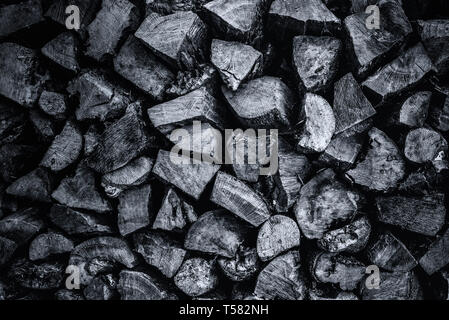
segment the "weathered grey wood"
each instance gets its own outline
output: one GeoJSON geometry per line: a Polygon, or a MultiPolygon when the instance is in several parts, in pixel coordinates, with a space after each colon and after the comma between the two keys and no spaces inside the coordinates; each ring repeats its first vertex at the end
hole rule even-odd
{"type": "Polygon", "coordinates": [[[430,102],[431,97],[432,93],[429,91],[421,91],[414,94],[408,98],[401,107],[399,118],[399,122],[404,125],[411,127],[422,127],[427,118],[430,102]]]}
{"type": "Polygon", "coordinates": [[[68,110],[66,103],[65,97],[63,94],[55,92],[44,90],[41,95],[38,102],[40,109],[48,115],[51,116],[57,120],[61,120],[65,119],[68,110]]]}
{"type": "Polygon", "coordinates": [[[293,40],[292,64],[294,65],[294,70],[300,84],[300,88],[304,88],[307,92],[318,93],[326,91],[333,84],[339,68],[339,59],[341,55],[342,47],[342,43],[339,39],[331,37],[297,36],[293,40]]]}
{"type": "Polygon", "coordinates": [[[62,67],[67,70],[77,73],[80,71],[80,68],[78,60],[79,56],[79,42],[75,35],[71,32],[65,32],[60,34],[42,47],[41,51],[43,55],[58,65],[62,67]]]}
{"type": "Polygon", "coordinates": [[[213,202],[228,210],[244,220],[257,227],[259,226],[270,217],[270,212],[264,199],[247,185],[234,177],[223,172],[219,172],[217,175],[210,199],[213,202]]]}
{"type": "Polygon", "coordinates": [[[376,202],[378,210],[378,218],[381,222],[391,224],[410,231],[429,236],[435,236],[438,231],[443,227],[445,219],[446,211],[444,203],[444,194],[432,194],[432,195],[419,198],[399,196],[377,197],[376,202]]]}
{"type": "Polygon", "coordinates": [[[99,143],[101,135],[101,131],[99,129],[96,125],[92,124],[87,130],[85,134],[83,135],[84,141],[84,156],[87,156],[91,154],[94,150],[98,143],[99,143]]]}
{"type": "Polygon", "coordinates": [[[116,290],[118,279],[110,273],[106,275],[98,276],[91,281],[88,286],[84,287],[83,293],[87,301],[88,300],[95,300],[97,301],[112,300],[119,294],[116,290]]]}
{"type": "Polygon", "coordinates": [[[217,272],[214,260],[206,260],[202,258],[192,258],[185,261],[174,278],[174,282],[177,287],[186,294],[193,297],[199,296],[214,290],[218,285],[218,279],[217,272]]]}
{"type": "Polygon", "coordinates": [[[22,2],[13,4],[8,4],[1,7],[0,14],[0,38],[7,36],[12,33],[13,33],[22,29],[28,28],[43,21],[44,20],[43,15],[41,1],[39,0],[30,0],[22,2]]]}
{"type": "Polygon", "coordinates": [[[398,190],[410,195],[419,196],[428,195],[436,191],[435,185],[437,180],[437,176],[433,170],[428,170],[422,167],[417,170],[410,173],[405,180],[400,183],[398,190]]]}
{"type": "Polygon", "coordinates": [[[7,238],[0,236],[0,266],[2,267],[8,263],[11,258],[18,247],[15,242],[7,238]]]}
{"type": "Polygon", "coordinates": [[[346,171],[354,165],[358,156],[362,149],[363,145],[364,139],[363,135],[357,134],[346,136],[344,134],[340,134],[333,137],[329,144],[319,158],[320,162],[322,162],[328,166],[340,171],[346,171]]]}
{"type": "Polygon", "coordinates": [[[204,86],[211,92],[213,92],[219,80],[218,72],[212,65],[204,63],[193,69],[189,70],[178,70],[175,81],[167,88],[166,93],[168,97],[173,98],[185,95],[190,92],[194,91],[204,86]]]}
{"type": "Polygon", "coordinates": [[[438,74],[443,76],[449,72],[449,37],[448,33],[449,27],[449,19],[436,19],[434,20],[425,20],[427,21],[419,20],[417,21],[419,34],[424,45],[438,72],[438,74]]]}
{"type": "Polygon", "coordinates": [[[165,16],[160,16],[154,13],[149,14],[139,27],[135,34],[140,40],[158,56],[172,66],[182,69],[191,69],[197,66],[205,60],[205,55],[207,51],[207,27],[196,14],[190,11],[178,12],[165,16]]]}
{"type": "Polygon", "coordinates": [[[0,235],[16,242],[17,245],[21,245],[24,244],[39,233],[45,226],[44,221],[42,220],[38,209],[34,208],[29,208],[24,210],[14,213],[3,218],[0,222],[0,235]]]}
{"type": "Polygon", "coordinates": [[[381,283],[378,289],[368,289],[363,284],[361,287],[361,292],[362,300],[422,300],[422,289],[416,274],[412,271],[407,272],[397,272],[393,273],[385,272],[381,272],[380,275],[381,283]]]}
{"type": "Polygon", "coordinates": [[[40,235],[33,239],[30,245],[29,250],[29,259],[33,261],[45,259],[51,256],[70,252],[74,247],[74,243],[63,235],[58,233],[52,232],[47,232],[40,235]]]}
{"type": "Polygon", "coordinates": [[[426,273],[430,275],[436,272],[445,266],[449,263],[449,257],[448,253],[449,243],[449,232],[447,229],[446,232],[434,242],[430,246],[427,252],[420,258],[419,263],[422,268],[426,271],[426,273]]]}
{"type": "Polygon", "coordinates": [[[234,257],[230,258],[220,257],[218,259],[218,264],[223,272],[230,280],[238,282],[248,280],[254,277],[259,270],[260,266],[260,262],[258,258],[257,251],[255,248],[248,248],[241,246],[234,257]]]}
{"type": "Polygon", "coordinates": [[[406,158],[411,161],[417,163],[423,163],[434,160],[438,155],[441,151],[446,152],[448,151],[448,143],[441,134],[436,131],[430,129],[424,128],[419,128],[410,131],[407,135],[405,143],[404,153],[406,158]]]}
{"type": "Polygon", "coordinates": [[[44,144],[49,144],[57,134],[57,129],[55,124],[50,117],[36,109],[31,109],[28,115],[30,123],[38,141],[44,144]]]}
{"type": "Polygon", "coordinates": [[[57,289],[63,284],[65,266],[62,262],[47,262],[39,263],[31,262],[26,259],[20,259],[11,264],[8,273],[8,278],[22,287],[27,289],[46,290],[57,289]]]}
{"type": "Polygon", "coordinates": [[[326,169],[318,174],[302,187],[301,191],[301,195],[294,208],[295,215],[300,228],[305,237],[309,239],[320,239],[328,231],[352,219],[363,204],[364,198],[362,194],[348,187],[337,179],[335,172],[331,169],[326,169]]]}
{"type": "Polygon", "coordinates": [[[447,95],[443,105],[441,106],[436,105],[431,105],[429,115],[429,123],[435,128],[441,131],[445,132],[449,131],[449,95],[447,95]]]}
{"type": "Polygon", "coordinates": [[[218,210],[205,213],[200,216],[197,221],[192,224],[185,237],[184,243],[184,247],[189,250],[193,250],[211,254],[215,254],[229,258],[233,258],[236,254],[239,247],[245,240],[249,231],[247,226],[231,213],[224,210],[218,210]]]}
{"type": "Polygon", "coordinates": [[[141,272],[126,270],[120,271],[120,279],[117,288],[121,296],[121,300],[175,300],[176,296],[172,293],[166,289],[161,286],[155,278],[145,273],[141,272]]]}
{"type": "Polygon", "coordinates": [[[47,202],[51,202],[51,195],[53,187],[53,180],[51,176],[47,170],[42,168],[38,168],[21,177],[15,181],[6,189],[6,193],[18,197],[31,200],[32,201],[47,202]]]}
{"type": "Polygon", "coordinates": [[[151,186],[147,184],[124,191],[118,198],[119,202],[117,209],[118,211],[118,220],[117,222],[120,234],[124,236],[128,235],[140,229],[149,225],[150,224],[151,192],[151,186]]]}

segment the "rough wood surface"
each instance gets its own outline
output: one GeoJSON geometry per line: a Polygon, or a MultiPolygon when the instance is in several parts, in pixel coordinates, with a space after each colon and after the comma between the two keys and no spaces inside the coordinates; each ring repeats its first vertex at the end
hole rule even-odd
{"type": "Polygon", "coordinates": [[[6,193],[18,197],[31,200],[32,201],[51,202],[51,194],[53,187],[53,179],[47,170],[42,168],[37,168],[29,173],[13,182],[6,190],[6,193]]]}
{"type": "Polygon", "coordinates": [[[24,244],[39,233],[45,226],[38,209],[34,208],[29,208],[24,210],[23,210],[7,216],[0,220],[0,235],[16,242],[17,245],[21,245],[24,244]]]}
{"type": "Polygon", "coordinates": [[[58,233],[50,232],[41,234],[32,240],[29,249],[29,259],[33,261],[37,260],[41,260],[54,255],[62,254],[70,252],[74,247],[74,243],[69,239],[63,235],[58,233]]]}
{"type": "Polygon", "coordinates": [[[137,187],[125,191],[118,197],[119,203],[117,208],[118,212],[118,219],[117,224],[121,235],[126,236],[140,229],[149,225],[150,223],[151,193],[152,193],[150,185],[144,185],[137,187]]]}
{"type": "Polygon", "coordinates": [[[62,120],[66,118],[67,108],[65,97],[63,94],[55,92],[44,90],[41,95],[38,102],[40,109],[48,115],[53,117],[57,120],[62,120]]]}
{"type": "Polygon", "coordinates": [[[363,135],[357,134],[346,136],[341,134],[333,137],[329,144],[320,157],[319,160],[329,166],[339,171],[346,171],[352,167],[356,161],[357,158],[362,149],[363,145],[363,135]]]}
{"type": "Polygon", "coordinates": [[[413,271],[408,272],[397,272],[393,273],[385,272],[380,273],[381,284],[378,289],[367,289],[366,286],[361,286],[361,294],[363,300],[422,300],[422,289],[417,277],[413,271]]]}
{"type": "Polygon", "coordinates": [[[449,256],[448,252],[449,248],[449,232],[447,229],[446,232],[434,242],[430,246],[427,252],[420,258],[419,263],[422,268],[426,271],[426,273],[430,275],[436,272],[445,266],[449,263],[449,256]]]}
{"type": "Polygon", "coordinates": [[[428,91],[421,91],[414,94],[408,98],[401,107],[399,118],[399,122],[404,125],[411,127],[422,127],[427,118],[432,92],[428,91]]]}
{"type": "Polygon", "coordinates": [[[0,145],[5,145],[8,143],[13,143],[17,141],[23,135],[26,125],[25,114],[16,108],[13,104],[6,101],[0,100],[0,145]]]}
{"type": "Polygon", "coordinates": [[[121,300],[175,300],[176,296],[172,293],[158,284],[156,280],[148,274],[141,272],[127,270],[123,270],[120,274],[120,278],[118,286],[118,290],[121,296],[121,300]]]}
{"type": "Polygon", "coordinates": [[[0,11],[0,38],[7,36],[13,33],[22,29],[27,28],[43,21],[44,20],[43,15],[41,1],[39,0],[29,0],[20,3],[12,4],[8,4],[2,7],[0,11]]]}
{"type": "Polygon", "coordinates": [[[419,34],[424,45],[438,72],[438,74],[443,75],[449,73],[449,37],[448,33],[449,23],[448,19],[434,19],[430,20],[417,20],[419,34]]]}
{"type": "Polygon", "coordinates": [[[174,278],[174,282],[177,287],[186,294],[193,297],[199,296],[209,292],[216,288],[218,284],[218,277],[214,260],[206,260],[202,258],[192,258],[185,261],[174,278]]]}
{"type": "Polygon", "coordinates": [[[63,68],[73,72],[78,73],[80,70],[79,61],[78,63],[79,55],[79,41],[73,33],[69,32],[64,32],[59,35],[46,44],[41,50],[42,54],[55,63],[63,68]]]}
{"type": "Polygon", "coordinates": [[[438,155],[441,151],[446,152],[448,151],[448,143],[441,134],[436,131],[430,129],[424,128],[419,128],[413,130],[408,133],[406,138],[404,152],[406,158],[411,161],[417,163],[424,163],[429,161],[433,161],[438,155]]]}
{"type": "Polygon", "coordinates": [[[240,247],[235,256],[232,258],[218,257],[218,264],[223,272],[230,280],[238,282],[242,281],[249,280],[259,271],[260,266],[260,262],[258,258],[257,251],[255,248],[240,247]]]}
{"type": "Polygon", "coordinates": [[[34,109],[29,111],[29,120],[32,126],[33,130],[37,137],[38,141],[43,142],[41,143],[47,144],[51,142],[56,135],[57,131],[56,126],[54,122],[52,122],[51,118],[38,110],[34,109]]]}

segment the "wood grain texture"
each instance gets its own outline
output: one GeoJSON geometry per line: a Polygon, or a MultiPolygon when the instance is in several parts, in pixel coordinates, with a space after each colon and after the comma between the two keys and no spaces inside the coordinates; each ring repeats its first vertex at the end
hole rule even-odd
{"type": "Polygon", "coordinates": [[[0,11],[0,38],[7,36],[10,34],[25,28],[27,28],[43,21],[44,20],[43,15],[41,1],[39,0],[29,0],[20,3],[12,4],[8,4],[2,7],[0,11]]]}
{"type": "Polygon", "coordinates": [[[404,125],[411,127],[422,127],[427,118],[432,92],[428,91],[419,91],[408,98],[401,107],[400,112],[399,118],[399,122],[404,125]]]}
{"type": "Polygon", "coordinates": [[[66,118],[67,109],[66,100],[64,95],[60,93],[44,90],[41,95],[38,102],[40,109],[48,115],[58,120],[62,120],[66,118]]]}
{"type": "Polygon", "coordinates": [[[117,223],[119,231],[122,236],[126,236],[140,229],[149,225],[151,217],[150,212],[152,203],[151,190],[151,186],[147,184],[124,191],[118,198],[119,202],[117,209],[118,211],[118,219],[117,223]]]}
{"type": "Polygon", "coordinates": [[[192,258],[185,261],[174,278],[175,285],[182,291],[189,296],[196,297],[207,293],[215,289],[218,284],[218,280],[217,271],[214,260],[208,260],[201,258],[192,258]]]}
{"type": "Polygon", "coordinates": [[[397,272],[393,273],[385,272],[380,273],[381,284],[379,289],[368,290],[365,286],[361,286],[361,295],[363,300],[422,300],[422,289],[416,274],[412,271],[407,272],[397,272]]]}
{"type": "Polygon", "coordinates": [[[40,168],[38,168],[21,177],[15,181],[6,189],[6,193],[20,198],[27,199],[32,201],[47,202],[51,202],[51,195],[53,187],[53,178],[46,169],[40,168]]]}
{"type": "Polygon", "coordinates": [[[38,209],[34,208],[27,208],[29,209],[22,210],[7,216],[0,220],[0,235],[14,241],[17,245],[21,245],[26,243],[32,238],[38,234],[45,227],[44,222],[41,217],[38,209]]]}
{"type": "Polygon", "coordinates": [[[434,242],[430,246],[427,252],[420,258],[419,263],[422,268],[426,271],[426,273],[430,275],[436,272],[446,266],[449,262],[448,247],[449,249],[449,231],[446,230],[446,232],[434,242]]]}
{"type": "Polygon", "coordinates": [[[119,283],[117,287],[121,297],[121,300],[175,300],[177,296],[159,284],[157,280],[153,277],[145,273],[136,271],[124,270],[120,272],[120,278],[119,283]]]}
{"type": "Polygon", "coordinates": [[[406,158],[411,161],[417,163],[423,163],[434,160],[438,155],[441,151],[446,152],[448,151],[448,143],[441,134],[436,131],[430,129],[424,128],[419,128],[410,131],[407,135],[405,143],[404,152],[406,158]]]}
{"type": "Polygon", "coordinates": [[[240,247],[236,254],[233,258],[219,257],[218,260],[218,264],[226,277],[233,281],[239,282],[249,280],[254,277],[259,270],[260,266],[260,262],[258,258],[257,251],[255,248],[240,247]]]}
{"type": "Polygon", "coordinates": [[[42,47],[41,51],[43,55],[59,66],[67,70],[77,73],[81,70],[78,62],[79,56],[79,41],[77,37],[71,32],[65,32],[60,34],[53,39],[42,47]]]}
{"type": "Polygon", "coordinates": [[[443,75],[449,73],[449,19],[434,19],[430,20],[417,20],[419,34],[424,45],[437,70],[439,75],[443,75]]]}
{"type": "Polygon", "coordinates": [[[29,257],[32,261],[45,259],[51,256],[62,254],[69,252],[75,247],[72,241],[63,235],[58,233],[52,232],[47,232],[40,235],[33,239],[30,245],[29,250],[29,257]]]}

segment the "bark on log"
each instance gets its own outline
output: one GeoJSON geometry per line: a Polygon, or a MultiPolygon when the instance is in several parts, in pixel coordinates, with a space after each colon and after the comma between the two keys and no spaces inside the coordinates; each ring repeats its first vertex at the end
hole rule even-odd
{"type": "Polygon", "coordinates": [[[151,185],[142,185],[142,186],[127,190],[119,196],[119,203],[117,208],[118,212],[118,219],[117,223],[119,231],[122,236],[126,236],[150,224],[150,211],[152,214],[151,203],[151,185]]]}
{"type": "Polygon", "coordinates": [[[215,289],[218,284],[218,277],[216,272],[216,268],[214,260],[206,260],[202,258],[192,258],[185,261],[174,278],[175,285],[182,291],[189,296],[194,297],[202,295],[215,289]]]}

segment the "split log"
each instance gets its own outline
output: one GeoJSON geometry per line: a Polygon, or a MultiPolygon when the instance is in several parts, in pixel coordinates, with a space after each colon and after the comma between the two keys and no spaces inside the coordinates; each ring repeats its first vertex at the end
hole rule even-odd
{"type": "Polygon", "coordinates": [[[83,136],[84,138],[84,156],[88,156],[92,153],[99,142],[101,136],[101,132],[96,125],[91,125],[83,136]]]}
{"type": "Polygon", "coordinates": [[[94,214],[86,213],[75,210],[59,205],[54,205],[50,211],[49,217],[51,222],[69,235],[96,236],[112,234],[113,230],[109,221],[105,217],[94,214]]]}
{"type": "Polygon", "coordinates": [[[378,235],[377,239],[366,248],[366,254],[369,261],[373,264],[388,271],[395,272],[407,272],[416,267],[418,263],[409,251],[406,246],[389,231],[383,231],[378,235]]]}
{"type": "Polygon", "coordinates": [[[51,116],[57,120],[61,120],[66,119],[67,107],[64,95],[60,93],[48,91],[44,90],[41,95],[38,102],[40,109],[48,115],[51,116]]]}
{"type": "Polygon", "coordinates": [[[326,232],[318,242],[318,246],[327,251],[333,253],[345,252],[354,253],[358,252],[364,249],[368,242],[371,232],[372,227],[370,222],[366,216],[363,216],[343,227],[326,232]]]}
{"type": "Polygon", "coordinates": [[[121,48],[114,60],[114,70],[118,73],[154,99],[158,101],[162,101],[165,95],[165,91],[174,79],[174,75],[164,64],[160,63],[154,55],[137,39],[131,35],[121,48]]]}
{"type": "Polygon", "coordinates": [[[349,291],[356,289],[358,285],[365,276],[365,265],[351,256],[345,256],[340,254],[330,253],[326,253],[319,253],[313,258],[311,268],[312,275],[319,281],[325,283],[337,284],[342,290],[349,291]]]}
{"type": "Polygon", "coordinates": [[[295,104],[293,92],[278,78],[267,76],[266,76],[249,81],[248,83],[241,85],[237,91],[232,91],[223,86],[222,91],[231,109],[243,125],[247,127],[272,129],[275,128],[282,129],[290,125],[291,116],[295,104]]]}
{"type": "Polygon", "coordinates": [[[173,98],[185,95],[190,92],[194,91],[202,87],[206,87],[210,92],[213,92],[219,80],[219,76],[217,71],[212,65],[208,64],[201,64],[194,69],[188,70],[178,70],[175,81],[172,83],[166,91],[167,96],[173,98]]]}
{"type": "Polygon", "coordinates": [[[78,121],[97,120],[102,122],[122,116],[124,114],[127,107],[131,102],[131,100],[125,90],[112,83],[103,75],[96,71],[89,70],[82,73],[70,83],[67,90],[72,96],[79,95],[79,105],[75,113],[78,121]]]}
{"type": "Polygon", "coordinates": [[[47,170],[42,168],[37,168],[24,176],[18,179],[14,182],[6,189],[6,193],[18,197],[26,199],[33,201],[46,202],[51,202],[51,195],[53,188],[53,180],[51,176],[47,170]]]}
{"type": "Polygon", "coordinates": [[[428,73],[434,69],[433,65],[424,48],[421,43],[419,43],[379,70],[362,83],[362,87],[367,89],[371,94],[372,92],[374,98],[383,103],[397,96],[407,90],[413,89],[428,73]]]}
{"type": "Polygon", "coordinates": [[[135,251],[143,256],[146,263],[157,268],[164,275],[168,278],[172,278],[176,273],[180,267],[183,261],[187,251],[183,249],[181,244],[176,241],[167,234],[157,231],[145,231],[147,232],[134,234],[133,238],[135,251]]]}
{"type": "Polygon", "coordinates": [[[85,300],[84,296],[79,292],[73,290],[65,289],[59,289],[55,294],[55,299],[59,301],[78,301],[85,300]]]}
{"type": "Polygon", "coordinates": [[[425,47],[437,70],[439,75],[446,75],[449,71],[449,37],[448,33],[449,27],[449,19],[441,19],[439,20],[426,20],[428,21],[418,20],[418,31],[425,47]]]}
{"type": "Polygon", "coordinates": [[[346,136],[343,134],[339,134],[341,135],[334,136],[327,147],[324,151],[319,157],[319,161],[339,171],[346,171],[354,165],[358,156],[362,149],[363,145],[363,136],[359,134],[349,135],[351,136],[346,136]]]}
{"type": "Polygon", "coordinates": [[[0,236],[0,267],[3,267],[10,260],[17,248],[18,247],[15,242],[7,238],[3,237],[0,236]]]}
{"type": "Polygon", "coordinates": [[[0,176],[2,180],[6,182],[11,183],[31,169],[36,165],[35,160],[36,154],[39,150],[37,146],[14,144],[6,144],[4,145],[0,145],[0,176]]]}
{"type": "Polygon", "coordinates": [[[435,104],[430,107],[429,118],[429,123],[435,128],[441,131],[445,132],[449,131],[449,95],[447,95],[444,104],[441,106],[435,104]]]}
{"type": "Polygon", "coordinates": [[[308,92],[316,93],[325,92],[333,83],[337,74],[339,66],[339,60],[342,49],[342,43],[338,38],[328,37],[298,36],[293,39],[293,60],[294,70],[299,81],[301,90],[303,88],[308,92]]]}
{"type": "Polygon", "coordinates": [[[281,300],[304,300],[307,294],[308,289],[306,285],[305,275],[301,269],[300,257],[299,252],[293,250],[274,259],[260,272],[258,276],[254,293],[257,297],[270,300],[280,299],[281,300]]]}
{"type": "Polygon", "coordinates": [[[230,258],[220,257],[218,259],[218,264],[223,272],[230,280],[239,282],[248,280],[252,278],[259,271],[260,265],[256,249],[254,248],[239,247],[239,249],[234,257],[230,258]]]}
{"type": "Polygon", "coordinates": [[[262,53],[261,53],[250,46],[237,42],[230,42],[214,39],[211,45],[211,63],[217,68],[222,80],[230,90],[236,91],[242,83],[255,77],[262,74],[263,63],[262,65],[263,57],[262,53]]]}
{"type": "Polygon", "coordinates": [[[152,228],[157,229],[169,231],[177,231],[182,230],[188,225],[194,222],[198,219],[198,215],[195,211],[193,207],[179,196],[173,188],[169,188],[166,193],[162,201],[162,204],[157,214],[154,222],[152,228]]]}
{"type": "Polygon", "coordinates": [[[35,238],[31,243],[29,249],[29,259],[33,261],[42,260],[54,255],[62,254],[70,252],[74,247],[74,243],[63,235],[58,233],[52,232],[41,234],[35,238]]]}
{"type": "Polygon", "coordinates": [[[83,293],[87,301],[88,300],[97,300],[95,301],[113,300],[118,294],[116,287],[119,280],[111,274],[107,274],[109,275],[99,276],[96,277],[84,288],[83,293]]]}
{"type": "Polygon", "coordinates": [[[275,0],[272,4],[269,13],[268,20],[269,30],[272,30],[273,38],[280,40],[278,41],[287,40],[292,36],[300,34],[304,35],[325,35],[338,33],[341,27],[341,22],[324,4],[321,0],[275,0]]]}
{"type": "Polygon", "coordinates": [[[10,280],[24,288],[39,290],[50,290],[59,288],[63,283],[65,267],[63,263],[59,262],[49,262],[37,263],[28,261],[25,259],[21,259],[11,264],[7,275],[10,280]]]}
{"type": "Polygon", "coordinates": [[[105,173],[110,172],[122,167],[128,163],[133,159],[139,156],[149,148],[151,140],[146,131],[146,127],[140,109],[140,104],[138,102],[129,106],[124,116],[107,127],[102,134],[97,146],[87,159],[88,165],[96,171],[100,173],[105,173]]]}
{"type": "Polygon", "coordinates": [[[19,246],[26,243],[32,238],[38,234],[45,226],[44,222],[41,218],[38,209],[34,208],[29,208],[24,210],[23,210],[7,216],[0,220],[0,235],[14,241],[19,246]]]}
{"type": "Polygon", "coordinates": [[[57,189],[52,193],[52,197],[61,204],[65,205],[72,208],[82,209],[94,211],[100,213],[110,212],[112,208],[111,204],[99,193],[96,186],[94,173],[89,169],[81,166],[76,171],[75,175],[72,177],[67,177],[63,179],[57,189]]]}
{"type": "Polygon", "coordinates": [[[118,198],[119,202],[117,209],[118,211],[118,220],[117,222],[119,231],[122,236],[128,235],[150,224],[151,191],[151,185],[145,185],[124,191],[118,198]]]}
{"type": "Polygon", "coordinates": [[[38,110],[34,109],[29,111],[29,119],[32,126],[33,130],[37,137],[38,141],[44,144],[50,143],[56,135],[56,126],[52,119],[38,110]]]}
{"type": "Polygon", "coordinates": [[[56,64],[63,68],[72,72],[77,73],[80,71],[80,68],[78,60],[79,54],[79,41],[73,33],[69,32],[64,32],[59,35],[46,44],[41,50],[42,54],[56,64]]]}
{"type": "Polygon", "coordinates": [[[369,289],[362,285],[361,288],[361,292],[362,300],[422,300],[422,289],[416,274],[412,271],[408,272],[394,272],[396,273],[381,272],[379,289],[369,289]]]}
{"type": "Polygon", "coordinates": [[[421,91],[414,94],[407,99],[401,107],[400,112],[399,119],[399,123],[411,127],[422,127],[427,118],[430,102],[431,97],[432,93],[429,91],[421,91]]]}
{"type": "Polygon", "coordinates": [[[41,75],[37,74],[39,63],[37,55],[35,51],[14,43],[5,42],[0,45],[0,94],[26,107],[32,107],[38,99],[44,80],[41,75]]]}
{"type": "Polygon", "coordinates": [[[185,249],[199,251],[212,254],[216,254],[224,257],[233,258],[236,254],[240,245],[242,245],[249,231],[248,227],[237,218],[230,213],[223,210],[218,210],[205,213],[199,217],[197,221],[192,224],[185,237],[184,245],[185,249]]]}
{"type": "Polygon", "coordinates": [[[385,1],[377,4],[379,9],[379,29],[369,29],[367,26],[370,20],[371,13],[366,13],[365,10],[354,14],[345,18],[344,22],[345,30],[347,34],[349,45],[349,51],[352,58],[354,72],[360,77],[363,78],[381,65],[398,50],[404,42],[408,39],[412,32],[412,27],[400,4],[395,1],[385,1]]]}
{"type": "Polygon", "coordinates": [[[98,61],[103,61],[115,54],[124,39],[137,28],[140,18],[139,10],[133,3],[127,0],[102,0],[102,6],[95,18],[87,27],[88,39],[86,45],[86,55],[98,61]]]}
{"type": "Polygon", "coordinates": [[[109,197],[114,198],[120,195],[124,191],[131,187],[138,186],[146,182],[151,172],[153,166],[154,160],[146,156],[142,156],[135,159],[130,162],[126,165],[118,169],[103,175],[101,180],[101,184],[104,189],[106,193],[109,197]]]}
{"type": "Polygon", "coordinates": [[[189,296],[194,297],[202,295],[215,289],[218,285],[218,277],[214,260],[206,260],[202,258],[192,258],[185,261],[174,278],[175,285],[182,291],[189,296]]]}
{"type": "Polygon", "coordinates": [[[298,151],[309,153],[316,153],[323,152],[329,144],[335,131],[336,120],[332,108],[326,100],[320,96],[310,93],[306,93],[301,111],[301,118],[304,122],[301,131],[294,135],[297,142],[296,147],[298,151]]]}
{"type": "Polygon", "coordinates": [[[357,184],[374,191],[381,191],[385,192],[392,189],[396,188],[398,184],[405,176],[405,164],[400,152],[394,142],[383,132],[376,128],[372,128],[368,133],[370,139],[367,153],[363,159],[359,161],[354,169],[347,171],[347,175],[357,184]]]}
{"type": "Polygon", "coordinates": [[[327,169],[319,173],[301,188],[301,195],[294,208],[295,215],[300,228],[305,237],[309,239],[321,239],[326,232],[342,224],[351,220],[361,208],[365,198],[358,192],[348,187],[344,184],[336,179],[336,173],[331,169],[327,169]]]}
{"type": "Polygon", "coordinates": [[[296,222],[287,216],[279,215],[273,215],[260,227],[257,239],[257,251],[259,258],[263,261],[268,261],[282,253],[300,245],[300,232],[296,222]]]}
{"type": "Polygon", "coordinates": [[[264,199],[248,186],[234,177],[220,171],[217,175],[210,199],[213,202],[221,206],[256,227],[260,226],[265,221],[270,217],[270,212],[264,199]]]}
{"type": "Polygon", "coordinates": [[[1,7],[0,14],[0,38],[7,36],[13,33],[22,29],[28,28],[43,21],[44,20],[43,15],[41,1],[39,0],[29,0],[24,2],[13,4],[8,4],[1,7]]]}
{"type": "Polygon", "coordinates": [[[180,156],[169,151],[160,150],[157,157],[155,165],[153,167],[153,173],[158,177],[167,183],[169,183],[178,188],[195,199],[198,200],[208,184],[213,178],[220,168],[220,165],[211,164],[206,162],[202,162],[198,164],[192,163],[191,159],[186,157],[180,156]]]}
{"type": "Polygon", "coordinates": [[[420,128],[412,130],[408,133],[406,138],[405,145],[404,153],[407,159],[413,162],[418,163],[424,163],[429,161],[433,161],[438,155],[442,151],[446,153],[448,150],[448,144],[442,135],[435,131],[430,129],[424,128],[420,128]]]}
{"type": "Polygon", "coordinates": [[[123,265],[130,269],[137,265],[137,257],[131,250],[126,242],[120,239],[112,237],[100,237],[87,240],[76,246],[72,252],[69,260],[69,264],[78,267],[80,271],[80,285],[88,285],[92,280],[102,269],[106,262],[123,265]]]}
{"type": "Polygon", "coordinates": [[[139,27],[135,34],[144,44],[158,56],[173,67],[183,69],[190,69],[194,68],[204,61],[207,50],[207,27],[195,13],[189,11],[185,12],[178,12],[165,16],[160,16],[154,13],[149,14],[139,27]]]}
{"type": "Polygon", "coordinates": [[[67,121],[67,122],[60,134],[56,136],[40,163],[44,167],[56,172],[60,171],[75,163],[78,158],[81,154],[83,149],[83,136],[77,125],[71,121],[67,121]]]}
{"type": "Polygon", "coordinates": [[[145,273],[141,272],[126,270],[120,271],[120,279],[117,288],[120,294],[122,300],[176,300],[177,298],[174,294],[169,291],[161,286],[155,278],[145,273]]]}
{"type": "Polygon", "coordinates": [[[0,145],[4,145],[8,143],[14,143],[22,137],[26,124],[26,115],[14,105],[6,101],[0,100],[0,145]]]}
{"type": "Polygon", "coordinates": [[[397,226],[406,230],[429,236],[435,236],[438,231],[443,227],[445,219],[446,213],[443,194],[434,194],[432,195],[419,198],[399,196],[377,197],[376,202],[378,210],[378,218],[381,222],[397,226]]]}
{"type": "Polygon", "coordinates": [[[419,263],[421,267],[425,270],[427,274],[431,275],[444,267],[449,263],[449,257],[448,253],[449,249],[449,232],[447,229],[446,232],[434,242],[430,246],[427,252],[420,258],[419,263]]]}

